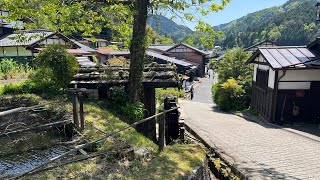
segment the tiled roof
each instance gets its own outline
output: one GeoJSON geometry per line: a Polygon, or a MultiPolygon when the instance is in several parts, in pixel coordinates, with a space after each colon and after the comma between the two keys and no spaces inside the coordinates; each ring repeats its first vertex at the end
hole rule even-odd
{"type": "Polygon", "coordinates": [[[150,48],[148,49],[155,49],[163,51],[166,51],[171,48],[175,46],[176,45],[152,45],[148,47],[150,48]]]}
{"type": "Polygon", "coordinates": [[[192,46],[184,43],[180,43],[180,44],[185,46],[189,48],[202,54],[205,55],[210,54],[206,52],[192,46]]]}
{"type": "Polygon", "coordinates": [[[35,31],[22,31],[11,34],[5,36],[0,39],[0,47],[21,46],[27,46],[31,45],[44,38],[54,34],[53,32],[45,30],[37,30],[35,31]]]}
{"type": "Polygon", "coordinates": [[[312,65],[311,61],[317,60],[317,59],[313,53],[308,49],[307,48],[302,46],[298,47],[284,47],[278,46],[280,47],[259,47],[257,51],[253,54],[247,62],[248,63],[254,63],[253,61],[261,54],[266,60],[270,66],[274,69],[291,68],[305,68],[311,65],[312,65]]]}

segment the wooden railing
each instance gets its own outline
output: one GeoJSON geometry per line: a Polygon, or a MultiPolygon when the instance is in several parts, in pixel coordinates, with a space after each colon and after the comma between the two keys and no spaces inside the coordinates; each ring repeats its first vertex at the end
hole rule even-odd
{"type": "MultiPolygon", "coordinates": [[[[100,138],[85,144],[77,146],[77,147],[67,152],[53,158],[52,158],[47,162],[41,165],[36,167],[31,170],[16,177],[14,179],[18,179],[24,176],[31,174],[35,171],[37,171],[51,163],[52,163],[68,155],[76,152],[96,144],[98,144],[111,137],[118,133],[119,133],[132,127],[135,127],[140,124],[148,121],[151,120],[156,117],[164,115],[172,111],[179,109],[181,107],[177,107],[170,109],[149,117],[136,122],[132,124],[122,128],[119,130],[112,133],[107,134],[100,138]]],[[[165,118],[160,118],[159,123],[159,151],[162,151],[165,145],[165,140],[164,136],[165,132],[165,118]]]]}

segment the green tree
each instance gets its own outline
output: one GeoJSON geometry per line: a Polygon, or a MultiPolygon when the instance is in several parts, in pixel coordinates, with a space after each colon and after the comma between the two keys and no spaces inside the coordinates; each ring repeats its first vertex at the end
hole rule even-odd
{"type": "Polygon", "coordinates": [[[219,78],[219,81],[224,82],[231,78],[237,79],[242,78],[240,79],[246,78],[250,78],[252,74],[252,70],[251,65],[246,65],[245,63],[249,58],[252,55],[248,52],[245,52],[243,48],[239,48],[228,49],[220,62],[217,62],[218,70],[217,70],[219,78]]]}
{"type": "Polygon", "coordinates": [[[63,88],[63,89],[67,88],[67,86],[73,78],[74,75],[78,69],[78,64],[76,59],[74,55],[68,54],[63,46],[59,45],[50,45],[38,55],[36,59],[39,70],[38,69],[38,74],[33,77],[38,77],[40,81],[43,79],[51,81],[59,88],[63,88]]]}
{"type": "Polygon", "coordinates": [[[252,70],[252,65],[248,65],[244,63],[249,59],[250,55],[251,56],[249,52],[245,52],[243,48],[234,48],[226,51],[225,55],[221,61],[216,64],[219,82],[213,87],[214,91],[213,94],[213,98],[220,108],[227,111],[232,110],[241,110],[249,106],[251,96],[252,70]]]}
{"type": "Polygon", "coordinates": [[[81,0],[77,1],[71,0],[45,0],[41,1],[37,0],[3,0],[1,5],[3,9],[10,11],[9,16],[4,18],[8,20],[26,19],[25,27],[28,29],[41,28],[48,28],[54,31],[61,31],[65,33],[80,32],[84,35],[90,35],[100,32],[102,25],[117,32],[124,37],[131,37],[130,47],[131,59],[128,90],[131,100],[138,100],[138,96],[140,88],[145,59],[146,43],[146,24],[148,12],[158,11],[159,12],[169,10],[177,16],[185,19],[191,21],[197,20],[199,23],[196,29],[200,31],[206,31],[213,33],[211,26],[198,19],[189,12],[196,11],[205,16],[210,12],[222,10],[231,0],[221,0],[221,4],[217,4],[215,0],[179,0],[175,1],[169,0],[98,0],[91,1],[87,0],[81,0]]]}

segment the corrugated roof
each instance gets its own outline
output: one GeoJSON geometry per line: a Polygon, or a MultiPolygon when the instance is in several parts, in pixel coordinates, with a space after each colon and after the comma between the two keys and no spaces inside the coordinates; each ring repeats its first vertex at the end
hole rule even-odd
{"type": "Polygon", "coordinates": [[[82,57],[76,57],[77,60],[81,68],[82,67],[95,67],[96,65],[96,63],[95,63],[91,61],[90,61],[89,57],[84,56],[82,57]]]}
{"type": "Polygon", "coordinates": [[[147,56],[150,56],[156,58],[161,59],[165,61],[166,61],[179,65],[187,67],[190,67],[194,65],[188,62],[182,61],[184,60],[179,60],[174,58],[162,55],[154,52],[148,51],[146,52],[147,56]]]}
{"type": "Polygon", "coordinates": [[[292,68],[304,68],[308,67],[313,60],[317,60],[312,52],[307,48],[303,46],[291,47],[284,47],[278,46],[280,47],[259,47],[257,51],[253,54],[247,62],[248,63],[250,63],[254,61],[256,57],[257,57],[261,54],[266,60],[273,69],[292,68]]]}
{"type": "Polygon", "coordinates": [[[96,52],[96,50],[85,45],[75,40],[71,39],[72,42],[79,46],[81,50],[91,52],[96,52]]]}
{"type": "Polygon", "coordinates": [[[35,31],[25,31],[17,32],[13,34],[8,34],[10,35],[5,36],[1,39],[0,40],[0,47],[20,46],[27,46],[31,45],[44,38],[54,34],[53,32],[45,30],[37,30],[35,31]]]}

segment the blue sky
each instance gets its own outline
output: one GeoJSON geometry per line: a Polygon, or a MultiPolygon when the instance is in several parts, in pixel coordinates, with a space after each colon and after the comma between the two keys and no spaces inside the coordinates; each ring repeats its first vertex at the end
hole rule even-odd
{"type": "MultiPolygon", "coordinates": [[[[231,21],[239,18],[253,12],[267,8],[281,5],[288,1],[289,0],[233,0],[229,3],[225,9],[216,13],[212,13],[207,16],[202,18],[204,21],[212,25],[212,26],[230,22],[231,21]]],[[[194,29],[195,24],[190,22],[185,22],[181,24],[183,24],[188,26],[189,28],[194,29]]],[[[216,0],[217,3],[221,0],[216,0]]]]}

